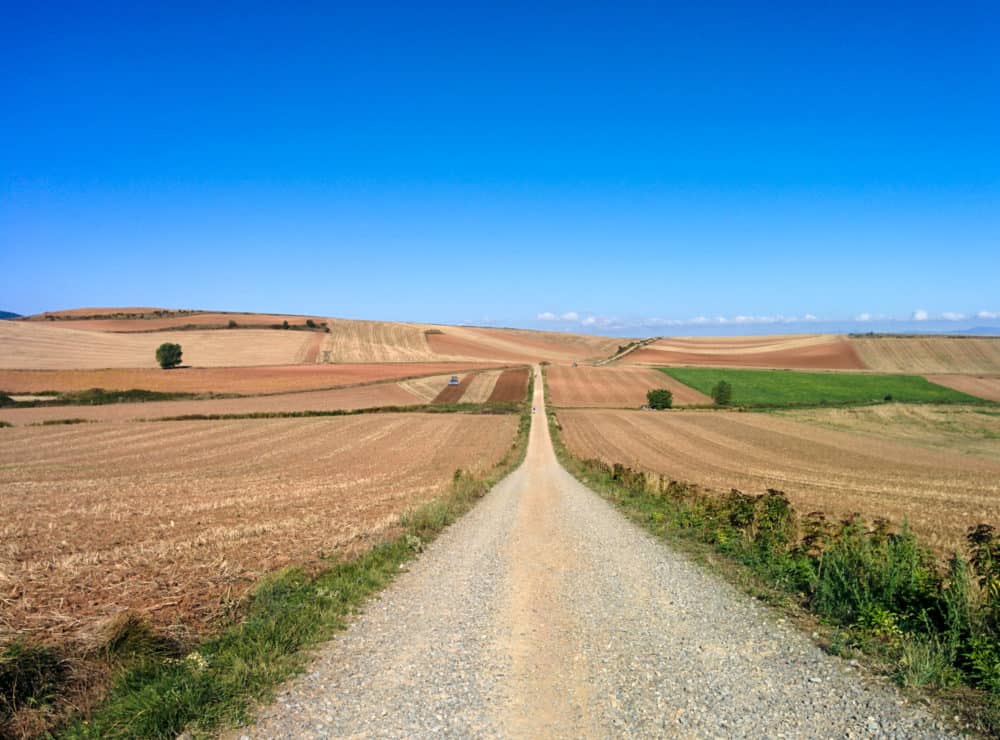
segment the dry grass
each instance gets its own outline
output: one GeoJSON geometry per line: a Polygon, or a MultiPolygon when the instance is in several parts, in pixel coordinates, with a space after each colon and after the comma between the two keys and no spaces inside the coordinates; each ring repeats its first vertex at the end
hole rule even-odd
{"type": "Polygon", "coordinates": [[[141,389],[168,392],[257,394],[322,389],[394,379],[402,379],[446,373],[454,374],[491,365],[485,362],[457,363],[447,362],[427,363],[404,363],[321,365],[301,365],[231,368],[182,368],[166,371],[159,369],[61,370],[0,370],[0,390],[18,393],[30,393],[40,391],[75,391],[98,387],[113,390],[141,389]]]}
{"type": "Polygon", "coordinates": [[[624,344],[627,340],[587,335],[510,329],[498,329],[475,327],[446,327],[436,327],[440,333],[433,333],[426,336],[429,347],[440,357],[484,358],[515,362],[555,361],[568,362],[574,360],[599,359],[608,357],[615,352],[619,344],[624,344]]]}
{"type": "Polygon", "coordinates": [[[1000,337],[973,337],[916,336],[912,337],[858,337],[851,340],[859,355],[871,369],[884,372],[931,373],[966,373],[995,374],[1000,373],[1000,337]]]}
{"type": "Polygon", "coordinates": [[[865,365],[855,352],[852,344],[844,337],[832,335],[776,335],[774,336],[667,338],[661,339],[626,356],[623,362],[632,364],[752,367],[769,368],[823,369],[864,369],[865,365]]]}
{"type": "Polygon", "coordinates": [[[934,383],[987,400],[1000,401],[1000,376],[940,375],[931,375],[926,378],[934,383]]]}
{"type": "Polygon", "coordinates": [[[405,406],[423,403],[426,401],[392,382],[340,389],[224,399],[162,401],[141,403],[120,403],[92,406],[59,406],[13,409],[0,409],[0,420],[16,425],[22,425],[69,418],[79,418],[91,421],[123,421],[139,419],[153,419],[194,414],[204,415],[315,411],[370,408],[384,406],[405,406]]]}
{"type": "Polygon", "coordinates": [[[764,414],[683,411],[669,412],[563,410],[558,413],[567,446],[575,455],[619,462],[674,479],[694,482],[723,492],[733,487],[757,494],[770,487],[785,491],[799,511],[823,511],[839,517],[858,512],[867,517],[882,517],[898,522],[907,517],[914,529],[943,551],[963,545],[967,528],[980,522],[995,523],[1000,519],[1000,462],[994,457],[974,457],[947,450],[932,450],[910,444],[825,428],[764,414]]]}
{"type": "Polygon", "coordinates": [[[674,406],[712,404],[711,398],[656,370],[641,367],[607,366],[602,367],[553,365],[546,369],[546,377],[553,405],[557,407],[576,407],[637,408],[647,403],[647,391],[658,388],[666,388],[673,392],[674,406]]]}
{"type": "Polygon", "coordinates": [[[184,364],[199,367],[230,367],[260,365],[286,365],[305,361],[318,335],[312,332],[264,330],[218,330],[112,334],[66,328],[75,322],[32,322],[0,321],[0,343],[5,348],[0,357],[0,369],[90,369],[113,368],[156,368],[155,350],[163,341],[182,344],[184,364]]]}
{"type": "Polygon", "coordinates": [[[309,563],[326,554],[356,550],[393,526],[402,510],[428,500],[444,489],[457,467],[483,471],[498,461],[511,443],[517,422],[516,416],[390,414],[336,418],[137,423],[6,429],[0,462],[0,645],[14,637],[83,640],[118,613],[130,610],[158,624],[197,633],[210,627],[213,616],[263,574],[292,563],[309,563]]]}
{"type": "Polygon", "coordinates": [[[428,361],[440,359],[429,347],[425,335],[426,327],[417,324],[337,319],[327,319],[330,330],[320,349],[320,361],[339,362],[407,362],[428,361]]]}
{"type": "Polygon", "coordinates": [[[467,403],[484,403],[490,398],[502,371],[491,371],[489,372],[482,372],[475,374],[464,394],[460,401],[467,403]]]}

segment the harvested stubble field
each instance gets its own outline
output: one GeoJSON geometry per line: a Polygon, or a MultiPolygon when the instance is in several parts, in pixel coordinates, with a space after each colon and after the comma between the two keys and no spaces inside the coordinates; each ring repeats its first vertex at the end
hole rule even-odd
{"type": "Polygon", "coordinates": [[[459,383],[454,385],[449,383],[438,394],[433,401],[433,403],[441,404],[448,403],[450,404],[457,403],[461,400],[470,386],[474,378],[474,374],[467,374],[459,379],[459,383]]]}
{"type": "Polygon", "coordinates": [[[952,373],[979,374],[1000,374],[1000,337],[908,336],[874,336],[870,337],[853,337],[851,341],[861,358],[869,368],[882,372],[904,372],[944,374],[952,373]]]}
{"type": "Polygon", "coordinates": [[[881,404],[883,405],[841,408],[781,410],[772,412],[778,416],[837,430],[865,435],[877,439],[897,441],[937,450],[948,450],[970,455],[992,458],[1000,463],[1000,408],[923,405],[881,404]]]}
{"type": "Polygon", "coordinates": [[[480,362],[475,363],[432,362],[428,363],[366,363],[327,365],[296,365],[234,368],[180,368],[167,371],[159,369],[59,370],[0,370],[0,389],[8,392],[27,393],[42,391],[79,391],[94,388],[113,390],[139,389],[166,392],[258,394],[324,389],[396,379],[400,380],[447,373],[455,374],[474,369],[496,367],[496,363],[480,362]]]}
{"type": "Polygon", "coordinates": [[[558,407],[572,407],[637,408],[647,403],[647,393],[650,389],[665,388],[672,391],[674,406],[695,405],[712,405],[712,398],[656,370],[650,368],[619,366],[605,366],[599,367],[554,365],[546,368],[546,377],[552,405],[558,407]]]}
{"type": "Polygon", "coordinates": [[[182,344],[184,364],[202,367],[234,367],[258,365],[281,365],[302,363],[313,357],[322,334],[311,332],[253,329],[226,331],[216,330],[168,331],[152,333],[109,333],[65,328],[75,322],[37,322],[3,321],[0,325],[0,342],[4,350],[0,357],[0,367],[12,369],[58,369],[157,368],[155,350],[163,341],[182,344]]]}
{"type": "Polygon", "coordinates": [[[426,336],[427,343],[436,356],[494,359],[516,362],[527,362],[544,360],[565,362],[576,360],[607,358],[612,355],[625,340],[594,336],[524,330],[445,326],[433,328],[426,336]]]}
{"type": "Polygon", "coordinates": [[[220,610],[263,574],[290,564],[315,561],[325,554],[356,551],[390,528],[403,510],[433,498],[448,485],[455,469],[484,470],[496,463],[510,446],[518,420],[516,415],[488,416],[464,415],[385,414],[335,418],[136,423],[6,429],[0,460],[0,645],[14,638],[99,642],[102,624],[127,609],[186,636],[207,630],[220,610]]]}
{"type": "Polygon", "coordinates": [[[930,375],[926,377],[932,382],[977,397],[1000,402],[1000,375],[992,376],[958,375],[930,375]]]}
{"type": "Polygon", "coordinates": [[[942,552],[964,546],[966,531],[975,524],[1000,522],[1000,462],[996,458],[976,457],[946,450],[932,450],[910,444],[824,428],[766,414],[683,411],[670,412],[561,410],[558,414],[567,448],[576,456],[621,463],[669,478],[692,482],[723,493],[734,487],[749,493],[761,493],[769,487],[785,491],[799,513],[821,511],[840,518],[856,512],[868,518],[882,517],[899,524],[906,517],[914,530],[942,552]]]}
{"type": "Polygon", "coordinates": [[[526,368],[515,368],[503,372],[499,377],[488,399],[489,402],[519,402],[524,400],[527,394],[530,370],[526,368]]]}
{"type": "Polygon", "coordinates": [[[622,362],[630,364],[714,366],[808,369],[865,369],[865,365],[848,338],[834,335],[778,335],[776,336],[663,338],[626,356],[622,362]]]}
{"type": "Polygon", "coordinates": [[[360,409],[389,406],[407,406],[425,403],[424,399],[414,395],[397,384],[389,382],[340,389],[233,398],[160,401],[140,403],[114,403],[94,406],[80,405],[0,409],[0,419],[16,426],[70,418],[92,421],[121,421],[195,415],[274,413],[360,409]]]}

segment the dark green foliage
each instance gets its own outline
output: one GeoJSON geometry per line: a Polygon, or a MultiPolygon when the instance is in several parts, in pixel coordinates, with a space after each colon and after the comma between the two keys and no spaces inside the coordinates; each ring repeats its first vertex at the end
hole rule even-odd
{"type": "Polygon", "coordinates": [[[672,407],[673,399],[672,392],[668,389],[654,389],[647,391],[647,401],[650,408],[655,409],[668,409],[672,407]]]}
{"type": "Polygon", "coordinates": [[[49,702],[58,690],[66,675],[66,666],[52,649],[43,646],[14,642],[0,650],[0,736],[4,736],[4,729],[14,712],[25,706],[37,706],[49,702]]]}
{"type": "Polygon", "coordinates": [[[180,365],[182,358],[182,349],[179,344],[166,342],[161,344],[156,351],[156,358],[161,368],[166,369],[172,368],[180,365]]]}
{"type": "Polygon", "coordinates": [[[285,319],[282,323],[282,329],[289,329],[289,322],[286,320],[285,319]]]}
{"type": "Polygon", "coordinates": [[[18,405],[11,396],[4,392],[0,391],[0,407],[8,407],[18,405]]]}
{"type": "Polygon", "coordinates": [[[721,406],[728,406],[732,401],[732,387],[730,383],[724,380],[720,380],[712,387],[711,396],[716,405],[721,406]]]}
{"type": "Polygon", "coordinates": [[[307,319],[305,323],[307,327],[313,329],[317,328],[317,325],[313,319],[307,319]]]}
{"type": "Polygon", "coordinates": [[[238,323],[235,320],[231,319],[228,322],[227,326],[229,329],[233,329],[238,327],[238,323]]]}

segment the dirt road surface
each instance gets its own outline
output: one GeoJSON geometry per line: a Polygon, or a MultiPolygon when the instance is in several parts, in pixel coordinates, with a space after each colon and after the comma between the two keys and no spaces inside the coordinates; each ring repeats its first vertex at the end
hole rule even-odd
{"type": "Polygon", "coordinates": [[[645,534],[564,471],[554,457],[545,419],[541,385],[536,379],[536,413],[526,463],[497,486],[469,515],[445,532],[416,563],[362,613],[348,631],[320,650],[310,671],[284,688],[274,704],[261,710],[257,725],[237,731],[233,737],[873,737],[943,737],[948,731],[922,709],[908,704],[895,689],[859,675],[847,662],[823,654],[810,640],[766,609],[645,534]]]}

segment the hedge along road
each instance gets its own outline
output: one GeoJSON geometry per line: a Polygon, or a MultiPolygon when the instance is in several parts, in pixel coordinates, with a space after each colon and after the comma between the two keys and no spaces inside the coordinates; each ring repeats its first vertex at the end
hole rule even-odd
{"type": "Polygon", "coordinates": [[[870,736],[943,737],[947,728],[921,708],[908,704],[892,686],[861,677],[847,662],[826,655],[765,608],[648,536],[560,467],[552,449],[539,373],[535,368],[535,413],[525,462],[435,542],[397,581],[367,606],[348,631],[320,650],[310,670],[283,689],[275,703],[262,709],[255,726],[236,731],[235,737],[426,736],[475,737],[738,736],[833,737],[870,736]]]}

